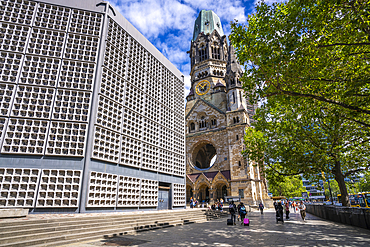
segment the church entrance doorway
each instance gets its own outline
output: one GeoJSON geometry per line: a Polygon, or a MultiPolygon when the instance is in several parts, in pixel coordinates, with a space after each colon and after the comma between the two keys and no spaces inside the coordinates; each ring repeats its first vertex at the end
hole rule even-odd
{"type": "Polygon", "coordinates": [[[217,199],[220,200],[222,198],[225,202],[225,197],[228,196],[227,191],[227,186],[223,184],[219,184],[221,185],[217,185],[216,190],[217,199]]]}
{"type": "Polygon", "coordinates": [[[204,202],[209,202],[209,187],[207,185],[203,185],[199,187],[199,201],[201,204],[204,200],[204,202]]]}

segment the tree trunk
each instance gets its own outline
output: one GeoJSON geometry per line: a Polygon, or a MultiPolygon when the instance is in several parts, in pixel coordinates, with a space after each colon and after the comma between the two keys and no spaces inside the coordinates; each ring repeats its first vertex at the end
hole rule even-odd
{"type": "Polygon", "coordinates": [[[341,200],[342,206],[350,207],[350,205],[348,193],[347,188],[345,183],[343,173],[342,175],[341,169],[340,162],[337,161],[335,164],[335,168],[333,170],[334,175],[339,187],[341,194],[341,200]]]}

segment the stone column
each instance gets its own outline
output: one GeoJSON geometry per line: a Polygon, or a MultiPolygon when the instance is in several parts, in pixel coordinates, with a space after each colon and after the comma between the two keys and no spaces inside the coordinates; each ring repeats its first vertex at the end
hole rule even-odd
{"type": "Polygon", "coordinates": [[[222,40],[220,43],[220,60],[224,61],[228,60],[225,58],[224,46],[224,42],[222,40]]]}
{"type": "Polygon", "coordinates": [[[210,204],[213,205],[211,204],[215,203],[216,191],[217,190],[211,187],[209,190],[210,196],[210,204]]]}
{"type": "Polygon", "coordinates": [[[193,189],[193,198],[199,202],[200,198],[199,197],[199,189],[193,189]]]}
{"type": "Polygon", "coordinates": [[[206,49],[207,55],[207,59],[210,59],[212,55],[210,43],[208,42],[207,41],[206,49]]]}

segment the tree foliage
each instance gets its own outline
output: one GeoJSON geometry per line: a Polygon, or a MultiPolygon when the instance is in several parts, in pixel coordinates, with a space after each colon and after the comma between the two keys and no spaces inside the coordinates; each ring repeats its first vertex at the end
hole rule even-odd
{"type": "Polygon", "coordinates": [[[230,39],[235,48],[240,62],[247,65],[243,80],[245,89],[250,99],[254,100],[269,98],[276,98],[283,95],[308,98],[328,104],[334,105],[341,110],[341,116],[370,127],[369,117],[370,111],[370,68],[369,64],[370,52],[370,5],[368,0],[291,0],[286,3],[276,3],[270,6],[262,2],[256,6],[256,13],[248,17],[248,26],[243,25],[236,22],[232,24],[232,31],[230,39]]]}
{"type": "Polygon", "coordinates": [[[286,176],[288,177],[284,177],[281,179],[275,179],[275,177],[269,178],[268,176],[267,178],[269,182],[268,185],[269,192],[273,194],[273,196],[286,196],[286,198],[300,197],[302,196],[302,192],[306,192],[306,188],[303,185],[301,176],[286,176]]]}
{"type": "Polygon", "coordinates": [[[245,149],[244,154],[253,160],[263,161],[266,174],[268,178],[279,177],[302,174],[311,181],[322,179],[322,172],[326,173],[335,178],[341,190],[342,198],[347,198],[343,205],[348,205],[347,189],[343,178],[352,176],[369,168],[369,157],[370,145],[366,138],[368,132],[363,127],[340,116],[342,115],[334,109],[326,108],[310,99],[300,98],[290,98],[291,102],[287,105],[281,104],[277,101],[270,100],[264,104],[257,110],[255,128],[248,128],[244,137],[245,149]]]}
{"type": "Polygon", "coordinates": [[[253,128],[248,129],[245,136],[246,149],[244,153],[252,159],[264,162],[266,177],[303,174],[306,179],[313,180],[323,172],[332,174],[338,183],[342,196],[342,205],[349,205],[347,189],[345,185],[344,178],[369,169],[369,156],[370,72],[369,60],[370,56],[370,8],[369,1],[361,0],[291,0],[285,3],[276,3],[270,6],[262,2],[256,6],[256,13],[248,17],[248,26],[233,22],[230,39],[235,48],[239,61],[246,66],[242,80],[246,96],[253,102],[263,102],[255,117],[257,121],[253,128]]]}
{"type": "Polygon", "coordinates": [[[364,176],[360,178],[359,189],[359,191],[368,192],[370,192],[370,171],[366,171],[368,172],[365,172],[364,176]]]}
{"type": "MultiPolygon", "coordinates": [[[[340,189],[337,182],[334,180],[330,180],[330,187],[332,194],[333,200],[337,200],[337,195],[340,194],[340,189]]],[[[329,185],[328,181],[325,181],[324,183],[325,197],[329,199],[330,201],[330,196],[329,185]]]]}

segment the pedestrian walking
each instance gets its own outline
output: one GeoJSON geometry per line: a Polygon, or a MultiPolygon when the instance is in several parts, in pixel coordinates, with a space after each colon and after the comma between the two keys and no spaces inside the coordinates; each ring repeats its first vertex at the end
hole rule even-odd
{"type": "Polygon", "coordinates": [[[193,208],[193,198],[191,196],[190,201],[190,208],[193,208]]]}
{"type": "Polygon", "coordinates": [[[285,205],[286,215],[286,219],[287,221],[290,217],[289,216],[290,210],[289,212],[290,207],[289,209],[289,204],[287,201],[285,205]]]}
{"type": "Polygon", "coordinates": [[[284,224],[283,213],[284,209],[281,202],[280,201],[277,203],[276,210],[276,218],[277,224],[279,220],[283,222],[284,224]]]}
{"type": "Polygon", "coordinates": [[[260,201],[259,208],[261,212],[262,215],[263,213],[264,206],[262,202],[261,203],[260,201]]]}
{"type": "Polygon", "coordinates": [[[240,201],[237,207],[238,217],[237,221],[238,220],[239,222],[240,218],[240,209],[242,204],[240,201]]]}
{"type": "Polygon", "coordinates": [[[229,211],[231,215],[231,220],[232,220],[234,225],[236,225],[236,206],[232,200],[229,205],[229,211]]]}
{"type": "Polygon", "coordinates": [[[247,215],[247,212],[245,207],[243,203],[241,201],[240,213],[241,223],[243,226],[245,216],[247,215]]]}
{"type": "Polygon", "coordinates": [[[300,210],[301,218],[302,216],[303,221],[305,221],[306,215],[306,207],[303,202],[304,201],[301,201],[299,206],[298,206],[300,210]]]}

